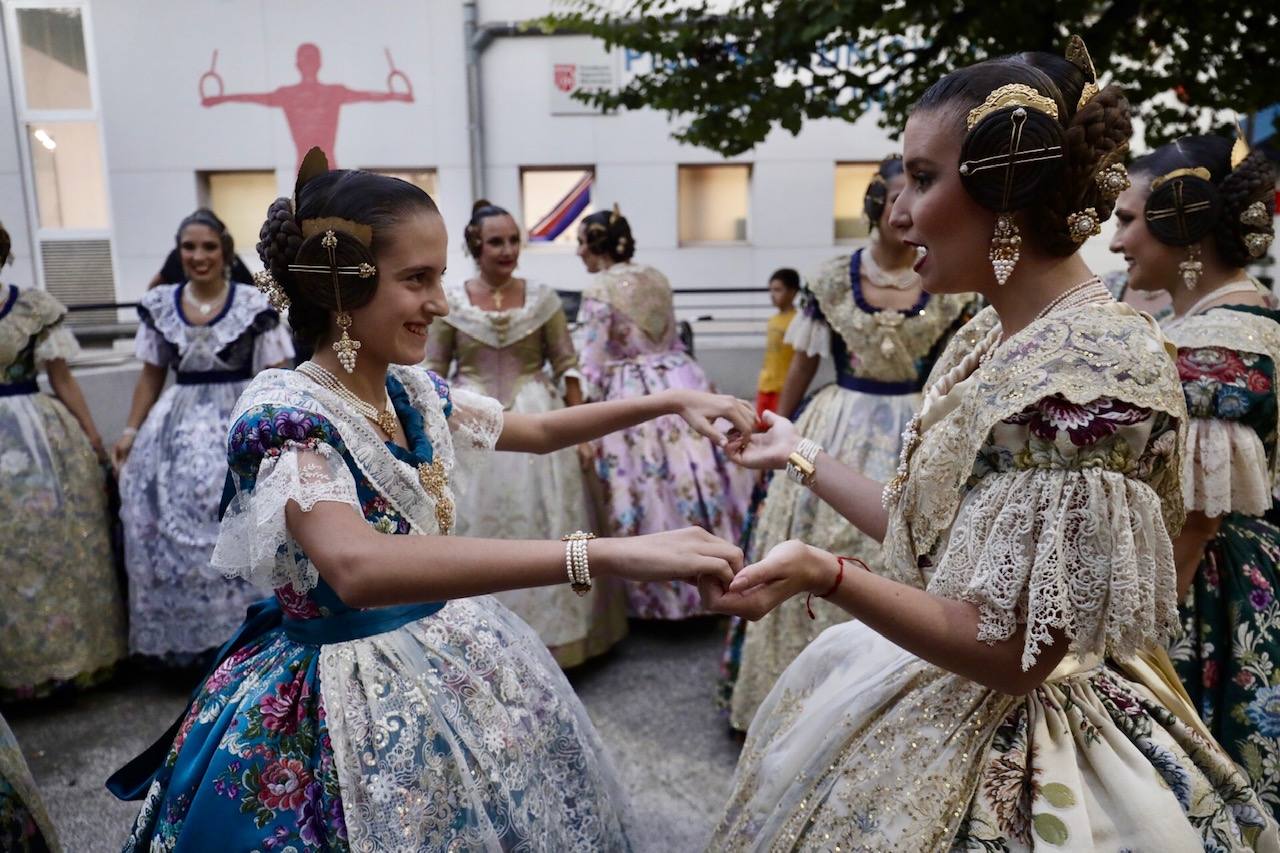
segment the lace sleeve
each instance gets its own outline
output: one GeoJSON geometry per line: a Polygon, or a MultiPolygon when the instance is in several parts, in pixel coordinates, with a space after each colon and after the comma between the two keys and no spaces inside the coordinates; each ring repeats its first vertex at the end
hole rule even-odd
{"type": "Polygon", "coordinates": [[[495,399],[463,389],[451,389],[452,411],[448,419],[456,453],[461,454],[466,451],[492,451],[504,428],[504,414],[502,404],[495,399]]]}
{"type": "Polygon", "coordinates": [[[813,315],[805,312],[798,312],[789,325],[784,337],[784,342],[792,347],[797,352],[822,358],[829,357],[831,344],[831,328],[820,314],[813,315]]]}
{"type": "Polygon", "coordinates": [[[254,340],[253,369],[255,373],[283,363],[291,365],[295,352],[290,333],[283,323],[277,323],[259,334],[254,340]]]}
{"type": "Polygon", "coordinates": [[[1157,492],[1141,481],[1116,472],[1093,468],[1074,470],[1035,467],[1029,470],[987,474],[964,498],[929,590],[939,595],[976,604],[980,614],[978,639],[990,643],[1010,638],[1019,624],[1026,626],[1021,666],[1029,670],[1056,628],[1067,634],[1075,653],[1127,654],[1171,637],[1176,625],[1176,578],[1171,545],[1157,492]]]}
{"type": "Polygon", "coordinates": [[[139,325],[135,339],[135,355],[141,362],[161,367],[168,367],[177,359],[176,349],[154,327],[144,323],[139,325]]]}
{"type": "Polygon", "coordinates": [[[45,329],[39,334],[34,354],[36,365],[42,367],[49,362],[59,360],[70,361],[80,354],[80,347],[74,335],[62,320],[45,329]]]}
{"type": "Polygon", "coordinates": [[[319,575],[314,566],[299,549],[287,530],[285,508],[290,501],[296,502],[303,511],[310,512],[317,503],[327,501],[349,505],[358,513],[362,513],[355,482],[341,453],[329,444],[287,441],[279,452],[264,456],[251,487],[246,487],[247,481],[233,474],[234,494],[224,514],[211,562],[214,568],[229,576],[239,576],[264,589],[274,589],[288,584],[301,594],[316,586],[319,575]]]}
{"type": "Polygon", "coordinates": [[[1188,422],[1187,443],[1182,457],[1181,478],[1186,509],[1199,511],[1211,516],[1220,516],[1234,511],[1255,516],[1264,515],[1272,507],[1270,467],[1262,441],[1255,430],[1241,422],[1211,418],[1191,418],[1188,422]]]}

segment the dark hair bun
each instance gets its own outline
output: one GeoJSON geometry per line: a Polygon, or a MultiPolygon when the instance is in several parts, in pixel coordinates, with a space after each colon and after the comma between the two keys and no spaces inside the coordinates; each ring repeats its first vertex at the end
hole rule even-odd
{"type": "Polygon", "coordinates": [[[1052,188],[1062,171],[1065,136],[1063,127],[1056,118],[1029,107],[1011,106],[996,111],[985,117],[966,134],[961,151],[961,180],[969,194],[984,207],[996,212],[1019,210],[1041,202],[1052,188]]]}
{"type": "Polygon", "coordinates": [[[881,161],[875,175],[869,184],[865,193],[863,203],[863,211],[870,221],[872,229],[876,227],[883,215],[889,194],[888,181],[893,178],[904,173],[902,154],[892,154],[881,161]]]}
{"type": "Polygon", "coordinates": [[[469,255],[474,258],[479,258],[483,247],[482,234],[482,223],[487,218],[497,216],[511,216],[507,210],[494,204],[488,200],[483,198],[476,201],[473,205],[470,220],[464,228],[464,244],[469,255]]]}
{"type": "Polygon", "coordinates": [[[1187,172],[1165,179],[1157,178],[1158,186],[1150,193],[1145,204],[1144,215],[1148,229],[1157,240],[1169,246],[1184,247],[1202,240],[1212,232],[1219,218],[1221,205],[1220,195],[1211,180],[1187,172]]]}
{"type": "Polygon", "coordinates": [[[1266,252],[1274,236],[1275,196],[1275,167],[1262,150],[1255,150],[1224,178],[1219,187],[1222,204],[1222,213],[1214,232],[1217,249],[1225,262],[1233,266],[1242,267],[1255,261],[1266,252]]]}
{"type": "Polygon", "coordinates": [[[635,243],[628,220],[618,212],[616,208],[610,211],[597,211],[584,218],[582,226],[585,230],[585,239],[588,250],[594,254],[610,257],[615,262],[627,262],[635,255],[635,243]]]}

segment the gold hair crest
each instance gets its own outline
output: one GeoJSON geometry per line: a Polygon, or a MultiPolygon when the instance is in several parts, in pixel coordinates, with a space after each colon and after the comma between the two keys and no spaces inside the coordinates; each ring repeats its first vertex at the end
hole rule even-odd
{"type": "Polygon", "coordinates": [[[1201,167],[1192,167],[1190,168],[1181,168],[1173,170],[1158,177],[1152,181],[1150,189],[1154,191],[1170,181],[1180,177],[1194,177],[1207,181],[1211,181],[1211,174],[1207,168],[1201,167]]]}
{"type": "Polygon", "coordinates": [[[1074,34],[1070,37],[1065,54],[1065,58],[1080,69],[1086,78],[1076,109],[1077,113],[1094,98],[1100,91],[1097,81],[1098,77],[1097,72],[1087,48],[1082,38],[1074,34]]]}
{"type": "Polygon", "coordinates": [[[1011,107],[1022,107],[1032,109],[1056,119],[1058,115],[1057,104],[1050,98],[1046,97],[1028,85],[1015,83],[1001,86],[990,93],[982,104],[972,109],[968,114],[966,122],[966,129],[971,130],[988,116],[1000,110],[1011,107]]]}

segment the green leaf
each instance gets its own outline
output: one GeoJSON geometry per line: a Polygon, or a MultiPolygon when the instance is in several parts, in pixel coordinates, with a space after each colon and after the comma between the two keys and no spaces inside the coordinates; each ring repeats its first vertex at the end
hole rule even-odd
{"type": "Polygon", "coordinates": [[[1045,813],[1033,815],[1033,826],[1036,834],[1044,841],[1049,844],[1062,845],[1068,841],[1069,833],[1066,824],[1055,816],[1045,813]]]}
{"type": "Polygon", "coordinates": [[[1046,800],[1055,808],[1064,809],[1070,808],[1076,804],[1075,794],[1065,785],[1060,783],[1050,783],[1041,786],[1041,792],[1046,800]]]}

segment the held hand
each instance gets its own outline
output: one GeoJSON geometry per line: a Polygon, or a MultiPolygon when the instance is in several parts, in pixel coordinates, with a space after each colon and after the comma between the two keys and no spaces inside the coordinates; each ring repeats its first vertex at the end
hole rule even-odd
{"type": "Polygon", "coordinates": [[[726,588],[743,565],[743,554],[739,548],[697,527],[633,537],[595,540],[589,547],[588,554],[594,564],[599,563],[600,572],[635,581],[683,580],[693,583],[704,577],[726,588]]]}
{"type": "Polygon", "coordinates": [[[113,447],[112,452],[112,463],[118,474],[128,457],[135,439],[135,434],[123,434],[113,447]]]}
{"type": "Polygon", "coordinates": [[[741,616],[753,621],[760,619],[783,601],[797,594],[824,593],[830,588],[839,571],[839,564],[834,556],[796,540],[789,540],[773,547],[764,559],[739,571],[724,592],[720,593],[704,584],[700,586],[707,608],[718,612],[741,616]]]}
{"type": "Polygon", "coordinates": [[[750,435],[754,428],[755,418],[754,408],[750,403],[729,395],[687,390],[675,390],[668,393],[674,396],[676,404],[675,413],[680,415],[690,426],[720,447],[725,446],[728,439],[714,424],[715,420],[722,418],[729,421],[735,434],[750,435]]]}
{"type": "Polygon", "coordinates": [[[100,435],[95,432],[89,437],[89,441],[92,448],[97,459],[100,463],[106,463],[110,458],[100,435]]]}
{"type": "Polygon", "coordinates": [[[795,450],[800,438],[791,421],[772,412],[766,411],[763,418],[768,428],[765,432],[732,437],[726,447],[726,453],[732,461],[744,467],[754,469],[779,470],[786,467],[788,457],[795,450]]]}

